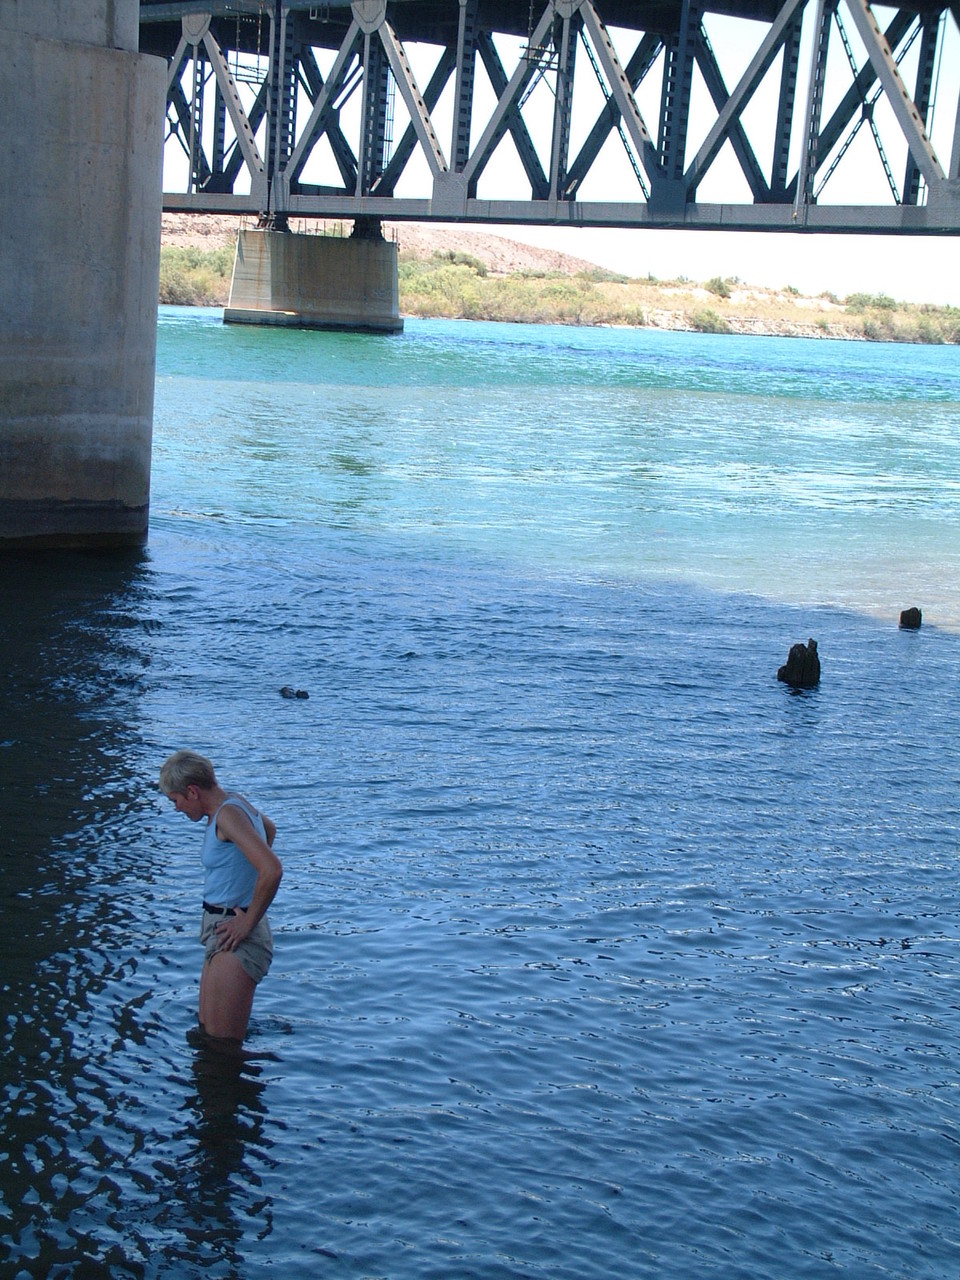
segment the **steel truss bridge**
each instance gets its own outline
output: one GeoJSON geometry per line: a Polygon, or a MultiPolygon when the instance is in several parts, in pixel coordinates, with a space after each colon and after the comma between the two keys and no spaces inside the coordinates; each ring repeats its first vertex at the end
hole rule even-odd
{"type": "Polygon", "coordinates": [[[140,0],[141,50],[168,59],[166,144],[165,183],[165,210],[256,215],[263,225],[285,226],[291,217],[595,226],[943,234],[960,232],[960,0],[916,0],[888,9],[860,0],[330,0],[140,0]]]}

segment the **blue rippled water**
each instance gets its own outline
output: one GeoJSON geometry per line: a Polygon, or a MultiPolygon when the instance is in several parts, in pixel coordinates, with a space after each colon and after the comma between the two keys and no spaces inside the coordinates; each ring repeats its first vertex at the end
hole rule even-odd
{"type": "Polygon", "coordinates": [[[960,912],[957,899],[960,370],[954,350],[412,321],[399,339],[223,328],[217,313],[163,310],[160,328],[151,540],[145,555],[0,561],[4,666],[0,758],[4,786],[1,1227],[5,1275],[42,1276],[608,1279],[622,1277],[947,1277],[960,1274],[960,912]],[[225,1060],[197,1041],[199,834],[156,795],[158,763],[180,744],[202,749],[276,820],[286,879],[272,913],[278,955],[257,999],[244,1061],[225,1060]],[[796,694],[775,680],[790,644],[816,636],[824,669],[819,690],[796,694]],[[896,628],[900,607],[924,607],[919,633],[896,628]],[[280,699],[284,683],[310,691],[309,700],[280,699]]]}

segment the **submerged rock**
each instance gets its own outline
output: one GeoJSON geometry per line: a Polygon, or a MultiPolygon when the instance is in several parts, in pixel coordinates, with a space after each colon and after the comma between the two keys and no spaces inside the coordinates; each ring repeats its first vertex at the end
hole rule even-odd
{"type": "Polygon", "coordinates": [[[819,684],[821,670],[816,641],[810,637],[805,647],[802,643],[797,643],[790,648],[786,664],[779,668],[777,679],[795,688],[813,688],[819,684]]]}
{"type": "Polygon", "coordinates": [[[912,607],[901,611],[899,621],[900,628],[905,629],[920,629],[923,616],[919,607],[912,607]]]}

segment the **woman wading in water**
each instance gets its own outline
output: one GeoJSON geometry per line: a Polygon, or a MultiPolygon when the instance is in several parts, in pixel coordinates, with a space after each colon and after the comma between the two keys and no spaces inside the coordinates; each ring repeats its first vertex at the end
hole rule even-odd
{"type": "Polygon", "coordinates": [[[205,875],[201,939],[206,951],[199,991],[199,1023],[210,1037],[241,1042],[246,1032],[256,988],[269,969],[273,954],[272,934],[265,914],[281,884],[282,864],[271,848],[276,834],[276,825],[239,794],[225,791],[217,781],[211,761],[191,751],[176,751],[160,769],[160,790],[194,823],[207,818],[202,854],[205,875]]]}

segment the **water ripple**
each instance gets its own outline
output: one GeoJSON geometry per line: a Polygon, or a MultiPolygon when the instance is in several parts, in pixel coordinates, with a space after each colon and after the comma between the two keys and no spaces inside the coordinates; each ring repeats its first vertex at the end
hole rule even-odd
{"type": "Polygon", "coordinates": [[[938,1279],[957,1273],[960,984],[957,854],[956,637],[934,626],[910,636],[891,625],[889,601],[940,563],[950,600],[954,376],[933,354],[908,357],[887,388],[897,417],[870,387],[877,353],[825,351],[822,394],[798,347],[678,346],[642,335],[556,335],[556,365],[572,376],[561,390],[529,373],[544,351],[527,333],[485,329],[451,351],[447,329],[411,326],[411,342],[230,333],[178,315],[158,387],[157,509],[149,551],[120,561],[81,555],[0,564],[5,683],[0,688],[3,783],[0,1186],[5,1266],[12,1276],[232,1277],[276,1270],[287,1276],[568,1278],[777,1276],[938,1279]],[[242,1058],[217,1056],[192,1033],[199,966],[197,835],[155,793],[156,766],[175,745],[199,746],[277,819],[286,874],[273,917],[278,946],[242,1058]],[[790,642],[816,635],[825,671],[819,690],[793,695],[774,676],[790,642]],[[524,433],[515,385],[536,386],[543,422],[524,433]],[[851,575],[832,601],[823,584],[839,564],[851,575]],[[941,372],[922,409],[915,402],[932,366],[941,372]],[[280,699],[285,683],[310,690],[309,700],[280,699]],[[225,380],[225,350],[249,362],[225,380]],[[419,396],[428,351],[440,362],[419,396]]]}

